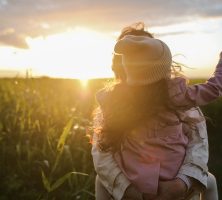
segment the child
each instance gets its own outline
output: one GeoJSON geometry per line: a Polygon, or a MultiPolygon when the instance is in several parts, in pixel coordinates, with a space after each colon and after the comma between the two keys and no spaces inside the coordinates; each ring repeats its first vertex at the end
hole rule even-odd
{"type": "Polygon", "coordinates": [[[102,150],[113,150],[117,162],[124,173],[128,178],[141,192],[148,193],[146,197],[156,196],[159,180],[169,180],[175,177],[183,160],[187,143],[187,138],[182,127],[182,121],[188,119],[183,119],[181,114],[187,109],[199,105],[203,105],[215,99],[219,94],[216,86],[216,82],[221,91],[222,76],[220,67],[221,63],[218,64],[215,77],[209,79],[208,83],[187,87],[183,78],[170,79],[170,69],[172,60],[170,50],[162,41],[141,36],[126,36],[116,44],[115,51],[122,55],[124,70],[126,73],[126,83],[121,83],[117,84],[110,90],[100,92],[98,96],[98,100],[101,106],[104,119],[104,123],[99,134],[99,145],[102,150]]]}

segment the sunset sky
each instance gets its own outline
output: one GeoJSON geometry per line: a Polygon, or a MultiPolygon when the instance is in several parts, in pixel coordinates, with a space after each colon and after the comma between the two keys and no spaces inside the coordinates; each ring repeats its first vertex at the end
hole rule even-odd
{"type": "Polygon", "coordinates": [[[56,77],[85,79],[103,77],[111,77],[112,73],[110,68],[113,48],[116,39],[121,29],[126,26],[139,21],[143,21],[150,32],[154,33],[154,36],[166,42],[171,49],[173,55],[175,55],[174,60],[181,62],[193,69],[185,69],[185,74],[189,77],[209,77],[212,73],[217,62],[220,50],[222,52],[222,0],[139,0],[135,1],[131,0],[114,0],[110,1],[102,0],[0,0],[0,75],[8,74],[10,72],[16,75],[20,75],[28,69],[34,76],[39,75],[44,75],[56,77]]]}

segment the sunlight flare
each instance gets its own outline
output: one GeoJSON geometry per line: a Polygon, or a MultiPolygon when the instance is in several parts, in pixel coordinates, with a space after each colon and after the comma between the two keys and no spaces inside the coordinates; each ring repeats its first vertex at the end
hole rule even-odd
{"type": "Polygon", "coordinates": [[[88,81],[90,80],[86,79],[80,79],[81,84],[83,88],[86,88],[88,85],[88,81]]]}
{"type": "Polygon", "coordinates": [[[34,71],[35,71],[39,74],[48,74],[49,76],[67,78],[76,78],[86,80],[92,78],[107,77],[111,76],[111,69],[110,69],[112,57],[113,42],[113,38],[107,36],[103,34],[86,29],[82,28],[78,28],[62,33],[50,36],[45,38],[41,37],[33,39],[29,38],[26,40],[30,47],[29,54],[30,66],[33,66],[34,71]]]}

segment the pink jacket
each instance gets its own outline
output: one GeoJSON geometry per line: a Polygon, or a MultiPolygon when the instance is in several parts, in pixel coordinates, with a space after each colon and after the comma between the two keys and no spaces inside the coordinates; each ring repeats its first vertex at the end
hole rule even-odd
{"type": "Polygon", "coordinates": [[[156,118],[137,128],[128,133],[126,138],[122,144],[119,152],[115,153],[114,157],[122,171],[132,184],[133,183],[137,188],[140,192],[153,194],[157,194],[158,184],[159,180],[170,180],[174,178],[177,174],[183,162],[185,154],[188,141],[186,134],[184,132],[183,125],[175,114],[169,112],[165,112],[160,114],[161,118],[156,118]],[[162,119],[166,120],[168,121],[164,123],[162,119]]]}
{"type": "MultiPolygon", "coordinates": [[[[152,122],[148,122],[142,127],[140,127],[132,131],[124,143],[120,152],[115,154],[115,158],[121,169],[130,181],[136,185],[141,192],[151,193],[155,194],[157,192],[158,184],[158,180],[160,179],[164,180],[171,179],[176,175],[184,157],[187,140],[182,125],[172,113],[165,112],[160,114],[160,118],[163,117],[168,123],[162,123],[161,120],[153,120],[152,122]]],[[[173,79],[168,81],[169,92],[171,103],[176,106],[186,109],[199,105],[203,105],[212,101],[221,96],[222,86],[222,61],[220,61],[217,66],[214,75],[205,83],[191,86],[187,86],[184,79],[180,78],[173,79]]]]}

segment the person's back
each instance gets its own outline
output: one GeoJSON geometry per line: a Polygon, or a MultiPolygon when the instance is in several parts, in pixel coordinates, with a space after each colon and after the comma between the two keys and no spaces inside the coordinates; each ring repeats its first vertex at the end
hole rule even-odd
{"type": "Polygon", "coordinates": [[[177,174],[184,159],[186,148],[188,141],[187,137],[183,130],[183,125],[175,114],[168,111],[164,111],[156,115],[153,119],[146,121],[138,127],[130,131],[125,138],[121,145],[121,150],[115,153],[114,156],[118,164],[123,172],[130,181],[142,192],[156,195],[158,190],[158,184],[160,180],[164,181],[168,180],[172,180],[177,174]]]}
{"type": "MultiPolygon", "coordinates": [[[[167,109],[162,113],[160,112],[155,114],[156,123],[154,119],[143,122],[143,126],[136,127],[127,130],[129,134],[123,134],[127,135],[122,142],[120,150],[116,155],[116,159],[120,166],[122,166],[122,170],[129,171],[124,174],[131,176],[130,180],[138,179],[138,175],[140,170],[142,165],[148,161],[150,165],[159,162],[159,166],[161,159],[171,167],[171,176],[166,177],[166,173],[161,173],[160,167],[155,166],[151,167],[150,170],[141,170],[143,173],[140,174],[141,180],[145,180],[144,176],[145,172],[152,171],[150,174],[155,176],[157,174],[164,179],[165,178],[173,178],[173,173],[176,174],[173,170],[177,171],[179,168],[184,156],[187,140],[185,134],[183,133],[181,124],[178,120],[178,116],[173,112],[166,111],[167,109]],[[174,165],[173,162],[168,162],[173,161],[172,156],[175,152],[179,153],[177,157],[179,157],[177,165],[174,165]],[[167,136],[169,140],[170,133],[175,136],[172,145],[168,145],[166,140],[167,136]],[[153,135],[157,136],[154,141],[150,143],[152,141],[153,133],[157,130],[161,130],[159,135],[153,135]],[[171,126],[165,122],[169,118],[173,119],[171,126]],[[164,136],[160,144],[156,140],[164,136]],[[148,148],[140,144],[148,144],[152,148],[148,148]],[[168,131],[163,130],[169,128],[175,128],[168,131]],[[154,152],[155,157],[150,156],[154,152]],[[148,130],[152,130],[151,132],[147,134],[148,130]],[[176,148],[177,143],[180,148],[176,148]],[[173,114],[171,118],[169,113],[173,114]],[[164,148],[168,150],[164,152],[164,148]],[[140,166],[136,165],[140,162],[140,166]],[[160,155],[165,154],[164,157],[160,155]],[[161,122],[163,127],[161,128],[161,122]],[[134,136],[133,132],[136,133],[134,136]],[[126,141],[128,142],[126,146],[126,141]]],[[[169,94],[170,99],[165,99],[166,101],[170,100],[176,106],[178,106],[178,110],[185,110],[192,107],[192,106],[205,104],[217,97],[217,91],[208,92],[212,90],[212,83],[197,90],[195,94],[196,87],[187,88],[184,80],[178,80],[178,78],[174,80],[176,81],[168,79],[169,81],[168,87],[173,86],[177,89],[169,90],[170,91],[174,91],[169,94]],[[202,96],[202,93],[208,93],[208,96],[202,96]],[[195,97],[199,98],[194,99],[195,97]]],[[[140,77],[144,78],[144,68],[148,66],[143,61],[141,66],[137,65],[141,56],[137,54],[136,62],[129,56],[124,57],[125,70],[127,75],[129,85],[133,86],[143,84],[151,84],[153,80],[157,82],[161,79],[167,79],[168,73],[168,69],[163,69],[164,73],[159,74],[149,69],[149,73],[145,73],[145,79],[140,81],[140,77]],[[147,78],[151,71],[152,77],[151,82],[147,78]],[[138,68],[134,69],[132,66],[136,64],[138,68]]],[[[144,38],[140,38],[133,41],[129,41],[135,38],[131,36],[126,39],[126,43],[132,42],[134,47],[139,43],[142,44],[142,48],[140,45],[140,50],[145,48],[143,42],[144,38]]],[[[155,67],[164,67],[165,63],[169,64],[167,59],[163,59],[161,63],[155,62],[155,67]]],[[[151,191],[151,193],[155,194],[155,189],[149,186],[149,190],[143,189],[147,192],[151,191]]],[[[153,185],[158,184],[157,178],[151,179],[149,175],[149,180],[153,181],[153,185]]],[[[211,80],[213,84],[219,84],[219,90],[221,86],[221,83],[216,83],[214,79],[211,80]]],[[[167,165],[161,164],[163,170],[169,168],[167,165]]],[[[142,190],[140,187],[146,187],[142,184],[141,186],[135,182],[135,185],[142,190]]],[[[127,47],[127,51],[131,53],[136,51],[130,51],[127,47]]],[[[106,116],[106,111],[102,113],[106,116]]],[[[160,45],[164,45],[162,41],[160,45]]],[[[129,44],[125,44],[124,48],[129,44]]],[[[144,61],[148,61],[146,57],[144,61]]],[[[120,51],[119,54],[124,53],[120,51]]]]}
{"type": "MultiPolygon", "coordinates": [[[[171,98],[172,96],[174,100],[176,99],[175,104],[175,105],[180,107],[180,102],[183,104],[181,104],[181,108],[185,110],[187,109],[187,105],[189,109],[191,107],[190,104],[191,102],[193,107],[194,105],[195,107],[195,93],[194,88],[196,87],[190,88],[192,89],[188,91],[188,96],[193,98],[190,98],[188,103],[186,102],[187,100],[184,95],[184,89],[186,90],[186,86],[184,87],[184,84],[180,85],[179,83],[179,91],[175,90],[174,94],[171,94],[171,98]],[[175,98],[175,95],[176,93],[178,97],[179,98],[175,98]],[[182,93],[183,93],[182,96],[179,94],[182,93]],[[182,97],[182,99],[181,98],[179,97],[182,97]],[[184,100],[185,98],[185,101],[183,101],[184,100]],[[191,92],[191,96],[190,94],[191,92]],[[183,87],[180,87],[181,86],[183,87]],[[185,102],[185,105],[184,103],[185,102]],[[182,102],[181,101],[182,100],[182,102]]],[[[129,72],[131,71],[125,67],[119,66],[121,67],[118,67],[118,70],[122,71],[124,67],[124,72],[125,74],[125,71],[128,76],[133,71],[129,72]]],[[[200,92],[198,97],[197,100],[198,105],[200,105],[202,104],[200,100],[201,92],[200,92]]],[[[137,127],[138,128],[135,128],[134,127],[134,131],[131,130],[130,132],[140,132],[138,129],[141,129],[137,127]],[[135,131],[136,129],[138,130],[136,131],[135,131]]],[[[140,76],[144,77],[144,74],[142,73],[139,73],[139,76],[136,77],[137,78],[140,76]]],[[[122,59],[124,63],[125,65],[126,63],[126,59],[122,59]]],[[[119,77],[123,77],[127,79],[127,76],[123,75],[125,76],[121,76],[119,77]]],[[[215,99],[215,97],[212,98],[212,93],[210,99],[215,99]]],[[[130,78],[132,82],[132,78],[136,78],[134,77],[136,76],[130,78]]],[[[127,103],[127,99],[128,98],[124,99],[127,103]]],[[[199,123],[206,123],[203,121],[199,123]]],[[[144,81],[142,81],[142,84],[144,84],[144,81]]],[[[173,84],[168,84],[172,86],[173,84]]],[[[176,85],[178,84],[174,84],[174,87],[176,85]]],[[[207,96],[208,100],[206,101],[209,101],[209,99],[207,96]]],[[[106,126],[106,131],[108,130],[106,126]]],[[[205,100],[202,102],[206,102],[205,100]]],[[[151,124],[150,122],[147,124],[151,124]]],[[[197,131],[199,128],[198,126],[197,131]]],[[[202,161],[205,162],[206,164],[206,161],[202,161]]],[[[166,75],[169,76],[169,75],[170,74],[166,75]]],[[[138,81],[138,80],[139,79],[135,80],[138,81]]],[[[165,114],[164,117],[166,117],[165,114]]],[[[166,121],[164,120],[163,120],[164,122],[166,121]]],[[[163,122],[162,126],[164,124],[163,122]]],[[[131,127],[133,126],[131,125],[130,125],[131,127]]],[[[147,127],[147,126],[148,125],[144,126],[147,127]]],[[[136,141],[139,142],[139,140],[136,141]]],[[[121,149],[124,150],[124,148],[121,149]]],[[[198,163],[200,163],[199,160],[198,163]]],[[[138,140],[138,135],[137,138],[138,140]]],[[[149,35],[148,37],[150,37],[149,35]]],[[[116,65],[118,66],[118,64],[116,65]]],[[[142,71],[143,73],[143,69],[142,71]]],[[[127,115],[126,117],[128,117],[127,115]]],[[[127,165],[126,167],[128,167],[127,165]]],[[[193,177],[192,175],[191,177],[193,177]]],[[[129,66],[129,63],[128,64],[129,66]]],[[[129,79],[129,76],[128,77],[129,79]]],[[[178,82],[178,79],[177,80],[178,82]]],[[[183,83],[183,80],[182,81],[183,83]]],[[[141,82],[140,83],[141,85],[141,82]]]]}
{"type": "Polygon", "coordinates": [[[115,49],[116,53],[124,54],[123,58],[127,81],[127,86],[123,83],[115,86],[113,90],[109,91],[97,96],[104,96],[98,100],[101,104],[102,109],[107,126],[114,130],[115,134],[119,133],[125,136],[121,142],[120,150],[115,153],[115,158],[120,167],[130,181],[142,192],[156,195],[157,193],[159,180],[170,180],[175,177],[183,161],[188,140],[182,129],[182,123],[176,113],[176,109],[171,109],[167,104],[167,100],[170,89],[166,88],[167,83],[170,79],[172,58],[171,53],[167,45],[159,40],[142,36],[134,36],[130,35],[125,37],[116,44],[115,49]],[[123,97],[127,98],[127,103],[121,101],[123,97]],[[123,119],[121,124],[121,115],[126,115],[123,119]],[[115,110],[118,104],[121,106],[115,110]],[[119,116],[114,117],[117,112],[119,116]],[[117,127],[115,131],[114,125],[117,127]],[[130,120],[125,120],[126,117],[130,120]],[[118,131],[119,127],[122,128],[118,131]]]}
{"type": "MultiPolygon", "coordinates": [[[[127,82],[130,86],[149,84],[154,84],[159,80],[167,80],[168,95],[166,108],[170,108],[174,111],[187,110],[193,107],[201,105],[206,105],[220,96],[221,96],[222,86],[222,66],[221,58],[217,66],[214,75],[206,83],[188,86],[185,79],[178,77],[174,79],[171,79],[169,74],[169,58],[171,55],[170,51],[166,44],[159,40],[154,39],[141,36],[127,36],[117,43],[115,49],[117,53],[123,56],[123,64],[127,77],[127,82]]],[[[166,155],[172,156],[166,141],[165,146],[162,146],[157,142],[157,146],[161,146],[159,149],[163,148],[167,159],[162,163],[168,163],[172,166],[171,170],[175,169],[179,170],[180,166],[175,165],[171,162],[172,158],[166,155]]],[[[175,138],[175,143],[171,145],[176,147],[179,138],[179,130],[177,130],[177,139],[175,138]]],[[[166,177],[159,170],[159,180],[166,177]]],[[[133,178],[135,178],[135,174],[136,170],[129,171],[134,174],[133,178]]],[[[129,165],[122,165],[126,168],[130,168],[129,165]]],[[[169,167],[162,164],[163,169],[169,167]]],[[[179,154],[183,160],[184,154],[179,154]]],[[[162,129],[161,133],[168,132],[163,130],[162,129]]],[[[158,155],[158,150],[155,154],[158,155]]],[[[155,158],[153,163],[156,162],[155,158]]],[[[156,170],[149,170],[155,172],[155,171],[156,170]]],[[[172,126],[168,126],[170,129],[172,126]]],[[[189,129],[192,129],[190,125],[189,129]]],[[[138,151],[136,155],[139,155],[138,151]]],[[[136,184],[137,187],[140,184],[136,184]]],[[[144,191],[150,191],[145,189],[144,191]]],[[[148,155],[147,158],[150,160],[148,155]]],[[[173,150],[174,152],[178,152],[173,150]]]]}
{"type": "MultiPolygon", "coordinates": [[[[177,110],[163,107],[158,109],[158,113],[153,114],[146,119],[142,119],[138,126],[131,129],[127,129],[124,133],[125,137],[121,144],[119,150],[114,153],[114,157],[122,171],[131,182],[142,192],[157,195],[158,183],[161,180],[171,180],[176,176],[181,165],[184,159],[186,148],[188,141],[186,134],[190,131],[192,121],[203,121],[205,118],[189,116],[184,110],[177,110]],[[185,123],[188,126],[184,126],[185,123]]],[[[109,101],[111,91],[101,90],[97,95],[97,99],[103,107],[108,107],[112,108],[114,107],[108,103],[113,101],[109,101]]],[[[169,95],[175,94],[175,92],[169,88],[169,95]]],[[[174,80],[169,79],[166,83],[169,81],[171,85],[174,80]]],[[[105,110],[102,111],[105,115],[105,110]]]]}

